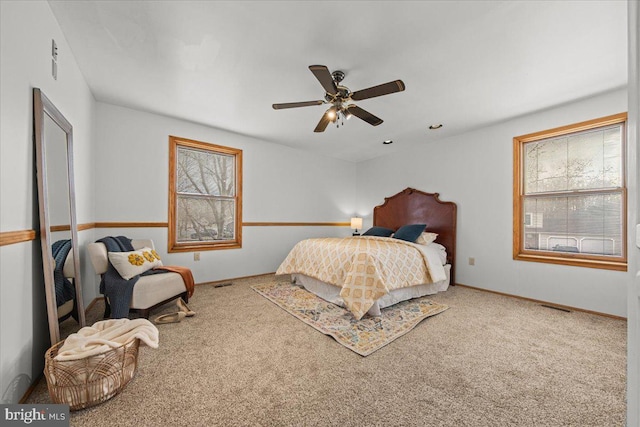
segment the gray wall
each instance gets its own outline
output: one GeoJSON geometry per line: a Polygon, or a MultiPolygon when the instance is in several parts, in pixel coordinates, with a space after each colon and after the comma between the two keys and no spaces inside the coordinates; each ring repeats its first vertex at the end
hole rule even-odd
{"type": "MultiPolygon", "coordinates": [[[[95,164],[96,222],[168,221],[168,136],[172,135],[243,150],[243,222],[348,222],[355,211],[355,164],[180,120],[103,103],[97,103],[97,136],[96,157],[100,160],[95,164]],[[135,183],[144,184],[134,189],[135,183]]],[[[167,228],[115,229],[96,230],[97,236],[125,234],[129,237],[152,237],[165,264],[184,265],[192,269],[196,282],[205,282],[275,271],[293,245],[304,238],[319,236],[345,236],[351,233],[350,227],[329,227],[279,226],[263,227],[249,226],[243,228],[243,248],[233,250],[202,251],[200,261],[194,261],[192,253],[167,253],[167,228]]]]}
{"type": "MultiPolygon", "coordinates": [[[[32,88],[39,87],[74,127],[74,149],[79,222],[89,222],[93,217],[92,133],[95,103],[47,2],[2,2],[0,4],[0,49],[2,69],[0,83],[0,139],[1,143],[0,168],[0,225],[2,231],[39,230],[34,163],[32,88]],[[59,49],[58,68],[58,80],[51,77],[51,39],[56,40],[59,49]]],[[[44,363],[43,355],[49,344],[49,338],[40,253],[40,240],[0,246],[0,401],[11,403],[21,398],[32,381],[41,374],[44,363]]],[[[80,233],[81,245],[93,240],[92,231],[80,233]]],[[[96,295],[89,290],[85,294],[85,303],[96,295]]],[[[85,262],[84,273],[88,271],[85,262]]]]}
{"type": "Polygon", "coordinates": [[[640,218],[637,214],[640,210],[640,168],[640,55],[640,4],[636,1],[628,1],[629,63],[629,98],[628,102],[629,106],[629,163],[633,165],[631,169],[635,169],[635,181],[631,181],[629,185],[629,194],[635,195],[637,201],[629,203],[629,221],[631,228],[629,239],[630,260],[629,265],[631,275],[635,274],[635,278],[630,276],[628,290],[628,335],[627,346],[628,350],[627,361],[628,366],[627,375],[627,426],[634,426],[640,425],[640,308],[640,248],[637,244],[640,240],[640,228],[634,231],[634,226],[639,227],[640,218]]]}
{"type": "MultiPolygon", "coordinates": [[[[586,268],[518,261],[512,260],[512,247],[513,137],[627,111],[627,93],[625,89],[526,116],[457,136],[426,144],[420,148],[401,152],[357,164],[359,212],[371,216],[373,206],[382,202],[384,198],[409,186],[427,192],[439,192],[442,200],[457,202],[458,207],[457,263],[456,280],[462,284],[620,316],[626,316],[626,291],[628,273],[586,268]],[[475,257],[475,266],[468,265],[468,257],[475,257]]],[[[629,171],[631,177],[636,171],[629,171]]]]}
{"type": "MultiPolygon", "coordinates": [[[[166,222],[168,215],[168,134],[242,149],[244,159],[243,218],[244,222],[347,222],[355,211],[355,167],[353,163],[321,156],[175,119],[95,102],[46,2],[1,2],[1,103],[1,228],[2,232],[38,229],[32,126],[32,88],[39,87],[73,125],[78,223],[111,222],[166,222]],[[51,38],[56,38],[59,50],[57,81],[50,76],[51,38]],[[142,191],[129,191],[131,180],[142,182],[142,191]]],[[[17,402],[43,370],[43,355],[49,344],[39,240],[0,246],[0,393],[3,403],[17,402]]],[[[98,281],[85,250],[87,244],[105,235],[127,235],[133,238],[153,238],[166,264],[179,264],[192,268],[197,283],[276,271],[279,263],[296,242],[307,237],[349,235],[349,227],[244,227],[242,249],[201,252],[201,261],[195,262],[191,253],[166,254],[167,229],[160,228],[92,229],[79,232],[85,305],[98,296],[98,281]]]]}
{"type": "MultiPolygon", "coordinates": [[[[179,120],[95,102],[46,1],[0,2],[1,32],[0,179],[0,224],[2,232],[38,229],[32,130],[32,87],[40,87],[74,126],[78,223],[102,221],[167,221],[167,138],[170,134],[244,149],[244,221],[257,222],[344,222],[355,213],[367,217],[384,198],[409,186],[430,192],[439,192],[442,199],[458,202],[458,281],[464,284],[622,316],[626,316],[629,273],[513,261],[511,257],[512,137],[627,110],[627,91],[613,92],[425,145],[421,148],[357,164],[322,157],[179,120]],[[142,196],[123,191],[122,173],[156,183],[154,187],[142,196]],[[50,77],[50,39],[55,38],[60,51],[58,81],[50,77]],[[469,256],[477,258],[475,267],[465,263],[469,256]]],[[[43,354],[49,344],[38,240],[0,247],[0,393],[2,402],[16,402],[42,370],[43,354]]],[[[292,245],[304,237],[350,234],[347,227],[245,227],[243,250],[203,252],[200,262],[194,262],[192,254],[166,254],[166,229],[98,229],[79,232],[82,247],[107,234],[153,238],[169,262],[191,266],[198,282],[209,281],[273,271],[292,245]]],[[[84,254],[82,258],[86,303],[97,295],[97,281],[84,254]]],[[[637,336],[629,353],[637,355],[637,336]]],[[[637,183],[635,166],[628,174],[637,183]]]]}

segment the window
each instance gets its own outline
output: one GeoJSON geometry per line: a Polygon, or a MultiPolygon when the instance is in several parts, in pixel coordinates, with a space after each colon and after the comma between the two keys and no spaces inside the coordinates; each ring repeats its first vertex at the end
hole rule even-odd
{"type": "Polygon", "coordinates": [[[513,257],[518,260],[543,262],[626,271],[626,199],[625,176],[625,135],[626,113],[598,119],[514,138],[514,234],[513,257]]]}
{"type": "Polygon", "coordinates": [[[240,248],[242,240],[242,150],[170,136],[169,141],[169,169],[170,173],[169,192],[169,252],[179,252],[236,248],[240,248]]]}

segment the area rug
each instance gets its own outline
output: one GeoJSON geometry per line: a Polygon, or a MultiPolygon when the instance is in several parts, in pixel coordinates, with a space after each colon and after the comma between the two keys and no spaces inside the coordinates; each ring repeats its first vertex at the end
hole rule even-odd
{"type": "Polygon", "coordinates": [[[319,331],[334,338],[338,343],[363,356],[367,356],[405,334],[409,332],[419,323],[426,318],[441,313],[450,307],[432,302],[425,297],[417,298],[399,303],[381,310],[381,316],[372,316],[366,315],[360,320],[356,320],[348,310],[328,302],[306,290],[302,286],[286,282],[272,282],[251,286],[254,290],[286,311],[319,331]]]}

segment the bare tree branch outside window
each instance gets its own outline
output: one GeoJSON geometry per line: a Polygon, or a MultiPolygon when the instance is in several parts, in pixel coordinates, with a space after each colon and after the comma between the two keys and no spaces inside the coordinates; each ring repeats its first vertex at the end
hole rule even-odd
{"type": "Polygon", "coordinates": [[[174,184],[172,194],[174,212],[171,223],[174,239],[174,246],[195,247],[203,250],[202,245],[208,246],[233,245],[238,242],[241,224],[238,224],[241,192],[241,184],[238,179],[241,168],[241,151],[234,149],[188,140],[180,140],[172,136],[170,140],[174,145],[171,166],[173,170],[174,184]]]}

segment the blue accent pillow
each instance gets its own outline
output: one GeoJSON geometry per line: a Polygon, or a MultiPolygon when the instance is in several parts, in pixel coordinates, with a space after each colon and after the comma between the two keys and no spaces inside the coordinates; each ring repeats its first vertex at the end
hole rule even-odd
{"type": "Polygon", "coordinates": [[[374,236],[385,237],[390,237],[394,232],[394,230],[388,228],[376,226],[373,226],[362,235],[374,236]]]}
{"type": "Polygon", "coordinates": [[[410,225],[406,225],[397,230],[393,236],[394,238],[411,242],[415,242],[421,234],[426,228],[426,224],[412,224],[410,225]]]}

